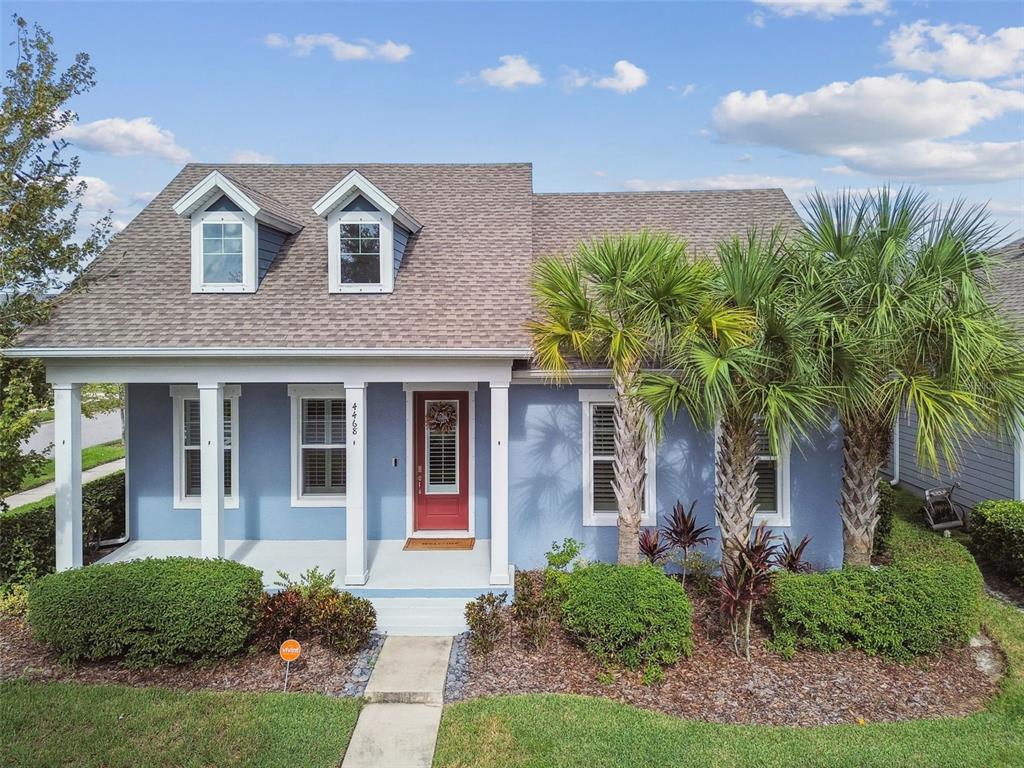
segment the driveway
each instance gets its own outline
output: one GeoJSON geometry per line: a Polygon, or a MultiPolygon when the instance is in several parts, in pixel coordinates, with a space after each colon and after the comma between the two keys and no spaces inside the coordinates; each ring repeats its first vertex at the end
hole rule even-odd
{"type": "MultiPolygon", "coordinates": [[[[102,414],[88,419],[82,418],[82,447],[84,448],[121,439],[122,435],[122,423],[120,410],[102,414]]],[[[42,451],[52,444],[54,437],[54,427],[53,422],[45,422],[39,426],[35,433],[27,440],[22,443],[22,450],[27,451],[31,450],[42,451]]]]}

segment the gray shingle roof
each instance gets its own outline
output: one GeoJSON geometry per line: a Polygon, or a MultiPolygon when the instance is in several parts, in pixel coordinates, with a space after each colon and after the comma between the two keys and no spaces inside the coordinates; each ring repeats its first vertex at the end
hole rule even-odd
{"type": "Polygon", "coordinates": [[[530,164],[458,165],[189,165],[119,234],[87,273],[86,287],[59,299],[48,324],[26,330],[17,343],[20,347],[67,348],[362,348],[527,349],[530,341],[523,327],[531,309],[528,285],[530,263],[536,254],[570,249],[578,238],[644,227],[669,230],[685,237],[699,251],[711,251],[717,238],[742,231],[751,224],[798,226],[800,221],[782,190],[534,195],[530,164]],[[191,294],[190,289],[190,221],[174,214],[171,205],[215,168],[274,205],[304,227],[288,238],[255,294],[191,294]],[[328,294],[326,222],[312,212],[311,205],[353,169],[357,170],[424,225],[409,242],[392,294],[328,294]]]}
{"type": "Polygon", "coordinates": [[[1021,238],[993,252],[994,257],[999,264],[992,269],[990,277],[991,283],[990,297],[1001,305],[1003,309],[1015,317],[1018,323],[1024,324],[1024,238],[1021,238]]]}

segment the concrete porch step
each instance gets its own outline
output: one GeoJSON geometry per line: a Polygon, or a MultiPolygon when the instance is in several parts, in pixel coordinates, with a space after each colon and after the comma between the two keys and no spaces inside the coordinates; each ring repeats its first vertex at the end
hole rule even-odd
{"type": "Polygon", "coordinates": [[[451,636],[466,631],[464,611],[469,598],[382,598],[370,597],[377,612],[378,631],[385,632],[390,635],[451,636]]]}

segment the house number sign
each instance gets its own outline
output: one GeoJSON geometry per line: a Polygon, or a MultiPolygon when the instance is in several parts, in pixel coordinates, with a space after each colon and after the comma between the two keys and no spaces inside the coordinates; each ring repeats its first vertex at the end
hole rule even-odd
{"type": "Polygon", "coordinates": [[[358,403],[352,403],[351,416],[351,432],[354,437],[358,434],[358,403]]]}

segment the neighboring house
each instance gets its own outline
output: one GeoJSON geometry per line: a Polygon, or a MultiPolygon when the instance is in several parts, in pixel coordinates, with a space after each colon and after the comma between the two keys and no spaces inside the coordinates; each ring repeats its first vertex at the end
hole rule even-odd
{"type": "MultiPolygon", "coordinates": [[[[901,485],[921,496],[927,488],[951,485],[955,480],[962,486],[955,491],[954,498],[971,507],[986,499],[1024,499],[1024,435],[1014,439],[1006,435],[973,435],[963,441],[954,473],[946,462],[941,461],[938,474],[918,462],[916,447],[917,415],[911,410],[902,415],[894,437],[892,473],[901,485]]],[[[1002,311],[1018,324],[1024,323],[1024,237],[1002,248],[994,254],[1000,262],[991,272],[990,299],[1001,305],[1002,311]]]]}
{"type": "MultiPolygon", "coordinates": [[[[588,558],[615,559],[617,505],[611,488],[613,439],[608,371],[578,370],[569,385],[557,386],[531,365],[529,274],[535,256],[572,249],[579,239],[648,227],[687,237],[694,253],[713,253],[717,241],[755,226],[799,227],[799,219],[782,190],[588,194],[536,194],[530,165],[190,165],[137,216],[89,270],[85,288],[59,300],[47,325],[26,330],[13,354],[42,357],[55,391],[58,494],[57,567],[80,565],[79,386],[93,381],[126,383],[129,543],[109,558],[181,554],[231,557],[263,568],[269,585],[277,568],[296,573],[313,565],[336,570],[338,581],[376,601],[387,629],[415,623],[409,598],[449,598],[448,620],[459,625],[464,600],[486,590],[509,588],[514,568],[538,568],[553,541],[572,536],[582,541],[588,558]]],[[[841,565],[842,543],[838,512],[841,436],[836,428],[761,460],[762,519],[798,538],[811,534],[810,559],[825,567],[841,565]]],[[[650,526],[678,500],[695,500],[703,523],[713,523],[714,437],[683,416],[667,427],[662,444],[651,444],[645,523],[650,526]]]]}

